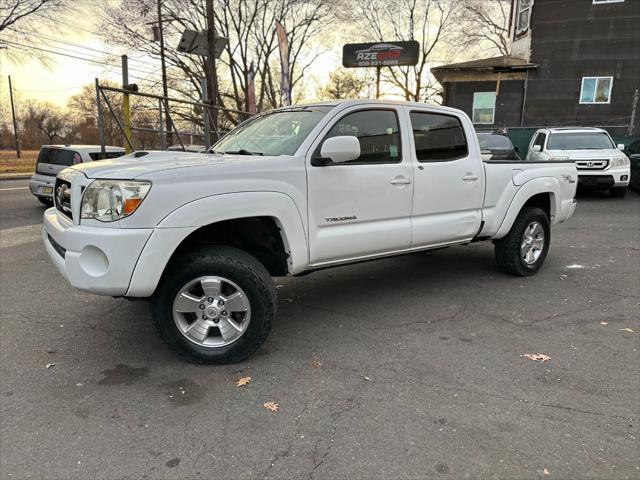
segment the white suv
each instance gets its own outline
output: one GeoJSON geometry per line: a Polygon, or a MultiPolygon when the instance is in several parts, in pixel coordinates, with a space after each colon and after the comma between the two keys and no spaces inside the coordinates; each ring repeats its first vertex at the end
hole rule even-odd
{"type": "Polygon", "coordinates": [[[630,163],[628,157],[622,152],[624,145],[616,146],[608,133],[604,130],[598,128],[582,127],[539,128],[532,138],[526,160],[531,161],[563,161],[570,160],[575,162],[579,176],[579,186],[585,187],[609,190],[611,196],[621,198],[625,196],[630,179],[630,163]]]}
{"type": "Polygon", "coordinates": [[[53,206],[53,192],[56,175],[63,169],[76,164],[98,160],[116,158],[125,154],[125,149],[121,147],[105,146],[106,153],[102,154],[100,145],[70,145],[43,145],[39,153],[36,166],[36,172],[31,178],[29,185],[31,193],[42,203],[48,206],[53,206]]]}

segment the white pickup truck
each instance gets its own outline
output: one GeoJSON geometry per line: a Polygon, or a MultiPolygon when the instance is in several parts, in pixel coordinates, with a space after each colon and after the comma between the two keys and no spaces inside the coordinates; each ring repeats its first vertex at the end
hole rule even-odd
{"type": "Polygon", "coordinates": [[[332,266],[482,240],[493,240],[497,264],[505,271],[519,276],[535,274],[544,262],[550,244],[550,224],[566,221],[574,212],[577,171],[573,161],[547,162],[483,161],[474,128],[466,114],[458,110],[415,103],[362,100],[321,103],[280,109],[253,117],[222,138],[208,154],[164,152],[138,152],[116,159],[76,165],[59,172],[55,186],[55,205],[44,214],[44,242],[50,258],[73,287],[101,295],[150,298],[157,329],[169,346],[193,362],[222,363],[241,361],[254,353],[267,337],[276,308],[276,294],[271,277],[298,274],[332,266]]]}

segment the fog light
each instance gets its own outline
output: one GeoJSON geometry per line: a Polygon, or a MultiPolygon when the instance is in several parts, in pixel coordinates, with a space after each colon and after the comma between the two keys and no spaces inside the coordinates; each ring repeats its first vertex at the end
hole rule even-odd
{"type": "Polygon", "coordinates": [[[104,252],[97,247],[90,245],[83,248],[80,255],[79,260],[80,265],[85,273],[94,277],[98,277],[105,274],[109,267],[109,262],[104,252]]]}
{"type": "Polygon", "coordinates": [[[620,177],[620,181],[625,181],[629,178],[628,177],[627,175],[623,175],[620,177]]]}

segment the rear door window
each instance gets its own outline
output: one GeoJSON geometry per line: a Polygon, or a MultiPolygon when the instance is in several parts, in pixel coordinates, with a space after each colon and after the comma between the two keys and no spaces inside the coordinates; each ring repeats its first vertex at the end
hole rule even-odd
{"type": "Polygon", "coordinates": [[[111,159],[119,157],[125,154],[123,153],[125,152],[105,152],[104,156],[101,152],[92,152],[88,154],[93,161],[105,159],[111,159]]]}
{"type": "Polygon", "coordinates": [[[451,161],[468,156],[468,147],[463,128],[460,121],[457,117],[450,115],[414,111],[410,113],[414,140],[416,157],[419,162],[434,162],[451,161]]]}
{"type": "Polygon", "coordinates": [[[81,158],[80,153],[69,150],[54,148],[42,148],[39,154],[37,162],[39,164],[46,164],[62,166],[70,166],[81,162],[81,158]]]}

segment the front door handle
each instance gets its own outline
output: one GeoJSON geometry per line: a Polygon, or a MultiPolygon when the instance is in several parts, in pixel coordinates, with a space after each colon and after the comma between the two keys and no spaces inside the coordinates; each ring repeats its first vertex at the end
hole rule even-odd
{"type": "Polygon", "coordinates": [[[470,173],[467,173],[466,175],[462,177],[462,181],[463,180],[467,182],[473,181],[477,181],[479,178],[478,176],[470,173]]]}
{"type": "Polygon", "coordinates": [[[406,177],[399,176],[391,180],[390,184],[395,185],[406,185],[411,183],[411,179],[406,177]]]}

